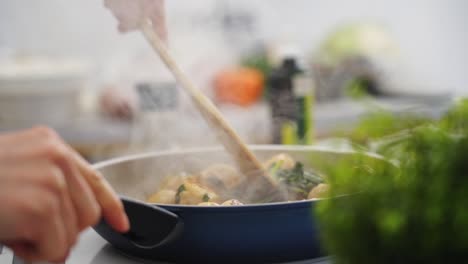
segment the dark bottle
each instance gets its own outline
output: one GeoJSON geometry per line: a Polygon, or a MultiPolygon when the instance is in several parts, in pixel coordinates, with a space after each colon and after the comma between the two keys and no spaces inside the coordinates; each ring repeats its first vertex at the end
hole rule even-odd
{"type": "Polygon", "coordinates": [[[268,79],[269,89],[268,100],[270,104],[273,124],[273,144],[310,144],[312,141],[312,118],[313,88],[311,80],[305,71],[298,66],[294,57],[286,57],[278,68],[273,70],[268,79]]]}
{"type": "Polygon", "coordinates": [[[287,128],[295,123],[297,119],[297,114],[298,110],[295,101],[293,86],[293,75],[300,72],[300,69],[297,67],[295,59],[290,57],[286,57],[280,66],[272,71],[268,79],[269,90],[268,99],[270,105],[272,117],[273,139],[273,144],[281,144],[285,143],[285,137],[287,133],[287,128]]]}

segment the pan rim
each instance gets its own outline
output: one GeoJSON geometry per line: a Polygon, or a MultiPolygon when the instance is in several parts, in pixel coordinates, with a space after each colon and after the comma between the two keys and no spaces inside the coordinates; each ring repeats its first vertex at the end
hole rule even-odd
{"type": "MultiPolygon", "coordinates": [[[[214,146],[212,147],[202,147],[182,149],[158,151],[154,151],[146,152],[135,154],[126,155],[109,159],[92,164],[92,167],[97,170],[112,165],[119,163],[135,160],[163,156],[176,155],[189,154],[203,152],[214,152],[223,151],[225,148],[218,146],[214,146]]],[[[296,145],[271,145],[248,145],[249,148],[254,151],[259,150],[259,151],[276,150],[307,151],[311,151],[328,153],[339,154],[356,154],[360,152],[352,150],[340,150],[334,149],[330,147],[318,146],[308,145],[310,146],[296,145]]],[[[375,153],[369,152],[361,152],[363,154],[370,157],[378,159],[385,160],[383,157],[375,153]]]]}

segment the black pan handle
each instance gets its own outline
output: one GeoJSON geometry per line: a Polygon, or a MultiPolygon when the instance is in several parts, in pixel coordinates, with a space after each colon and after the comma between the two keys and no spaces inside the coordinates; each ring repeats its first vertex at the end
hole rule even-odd
{"type": "Polygon", "coordinates": [[[115,242],[120,241],[142,249],[150,249],[158,247],[168,243],[175,239],[182,232],[183,226],[183,221],[179,216],[167,210],[157,206],[145,203],[125,197],[120,196],[130,223],[130,231],[125,234],[120,234],[110,228],[103,219],[95,228],[96,231],[104,237],[115,242]]]}

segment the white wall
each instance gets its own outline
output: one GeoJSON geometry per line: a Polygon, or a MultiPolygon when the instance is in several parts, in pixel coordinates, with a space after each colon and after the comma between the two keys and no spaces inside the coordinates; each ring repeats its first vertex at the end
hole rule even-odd
{"type": "MultiPolygon", "coordinates": [[[[246,6],[255,13],[259,24],[257,36],[266,39],[276,39],[282,37],[294,38],[304,47],[312,48],[334,27],[343,22],[354,20],[371,19],[386,24],[399,42],[412,71],[423,85],[449,89],[461,94],[468,94],[468,51],[468,2],[463,0],[395,0],[391,1],[363,0],[344,1],[334,0],[237,0],[228,2],[232,4],[246,6]]],[[[130,52],[148,52],[146,45],[137,33],[122,37],[116,32],[114,20],[103,6],[101,0],[1,0],[0,5],[0,47],[12,47],[26,53],[39,53],[83,56],[97,62],[101,67],[108,66],[110,58],[123,57],[130,52]]],[[[226,64],[230,59],[230,44],[223,40],[216,24],[215,6],[220,4],[221,0],[166,0],[169,19],[171,42],[183,64],[195,74],[200,65],[206,65],[213,60],[219,60],[226,64]]]]}

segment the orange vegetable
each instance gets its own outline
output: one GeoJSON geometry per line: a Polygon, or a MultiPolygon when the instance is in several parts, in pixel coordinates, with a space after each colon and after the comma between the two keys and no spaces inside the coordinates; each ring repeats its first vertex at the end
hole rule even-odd
{"type": "Polygon", "coordinates": [[[217,74],[214,80],[214,87],[216,99],[220,102],[231,103],[243,106],[247,106],[252,104],[259,100],[263,92],[264,86],[264,76],[259,70],[251,68],[236,68],[224,70],[217,74]]]}

